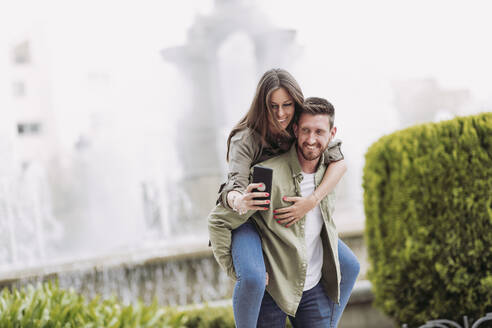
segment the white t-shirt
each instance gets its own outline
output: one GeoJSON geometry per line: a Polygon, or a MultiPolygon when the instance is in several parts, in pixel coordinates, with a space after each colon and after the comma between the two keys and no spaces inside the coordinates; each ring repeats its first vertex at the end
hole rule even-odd
{"type": "MultiPolygon", "coordinates": [[[[324,223],[323,222],[321,211],[319,205],[307,213],[305,220],[305,242],[307,253],[307,261],[308,259],[306,277],[304,287],[304,291],[311,289],[321,280],[321,272],[323,261],[323,249],[320,234],[324,223]]],[[[306,196],[312,194],[315,188],[315,182],[314,178],[315,174],[309,174],[302,172],[303,176],[302,182],[300,183],[301,195],[306,196]]]]}

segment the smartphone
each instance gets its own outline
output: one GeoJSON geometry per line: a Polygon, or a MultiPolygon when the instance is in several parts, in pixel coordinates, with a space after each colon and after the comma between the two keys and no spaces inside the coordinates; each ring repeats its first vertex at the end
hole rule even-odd
{"type": "MultiPolygon", "coordinates": [[[[273,170],[270,168],[259,166],[254,166],[253,171],[253,183],[263,183],[265,188],[253,189],[253,192],[265,192],[270,195],[267,197],[259,197],[254,200],[271,200],[272,180],[273,174],[273,170]]],[[[270,204],[259,205],[263,207],[269,208],[270,204]]]]}

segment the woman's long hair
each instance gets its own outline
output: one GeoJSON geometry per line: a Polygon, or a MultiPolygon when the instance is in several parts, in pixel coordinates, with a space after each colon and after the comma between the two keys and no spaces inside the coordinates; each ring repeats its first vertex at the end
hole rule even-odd
{"type": "Polygon", "coordinates": [[[292,124],[296,121],[304,103],[304,97],[300,87],[297,82],[291,74],[285,70],[281,69],[272,69],[264,73],[258,84],[255,95],[249,110],[246,114],[234,127],[230,133],[227,142],[227,154],[226,158],[229,162],[230,143],[232,138],[238,131],[249,128],[257,132],[261,137],[262,146],[274,142],[279,139],[291,139],[293,135],[292,128],[292,124]],[[270,99],[272,92],[280,88],[284,88],[292,97],[295,104],[295,112],[292,120],[286,130],[283,129],[275,117],[271,108],[270,99]]]}

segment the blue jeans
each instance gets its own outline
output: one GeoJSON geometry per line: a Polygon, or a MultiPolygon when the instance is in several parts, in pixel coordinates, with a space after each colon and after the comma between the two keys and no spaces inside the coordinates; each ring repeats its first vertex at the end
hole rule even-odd
{"type": "MultiPolygon", "coordinates": [[[[334,305],[326,295],[320,282],[315,287],[303,292],[301,300],[295,317],[288,316],[291,322],[293,327],[321,328],[334,327],[336,325],[333,313],[335,312],[334,305]]],[[[262,328],[284,328],[287,316],[277,305],[271,296],[266,292],[262,302],[257,327],[262,328]]]]}
{"type": "MultiPolygon", "coordinates": [[[[264,327],[274,328],[279,321],[278,327],[284,328],[287,315],[281,311],[270,296],[265,290],[266,274],[260,238],[253,222],[248,221],[232,232],[232,254],[234,267],[238,278],[233,293],[233,304],[234,316],[237,328],[246,328],[261,327],[263,322],[264,327]],[[271,313],[275,313],[275,322],[271,320],[271,313]],[[277,308],[272,312],[271,307],[277,308]],[[268,318],[264,317],[268,314],[268,318]]],[[[318,323],[318,317],[311,315],[310,304],[306,308],[306,303],[311,304],[309,300],[315,299],[320,312],[326,313],[329,325],[324,323],[324,327],[336,327],[348,301],[360,269],[359,262],[351,250],[339,239],[338,248],[341,275],[340,294],[340,304],[334,303],[327,297],[319,284],[312,289],[304,292],[295,318],[288,317],[295,327],[317,327],[308,323],[311,319],[318,323]],[[305,298],[305,293],[308,301],[302,302],[305,298]]]]}
{"type": "Polygon", "coordinates": [[[231,251],[237,279],[233,293],[233,309],[236,326],[238,328],[251,328],[256,327],[262,301],[265,292],[266,282],[266,272],[262,250],[261,241],[255,225],[249,220],[236,229],[232,231],[232,240],[231,251]]]}

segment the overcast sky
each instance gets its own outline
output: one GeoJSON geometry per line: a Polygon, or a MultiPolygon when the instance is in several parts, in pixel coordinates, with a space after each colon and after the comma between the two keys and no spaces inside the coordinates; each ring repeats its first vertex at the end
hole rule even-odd
{"type": "MultiPolygon", "coordinates": [[[[344,62],[351,61],[354,68],[387,72],[395,76],[403,76],[431,74],[440,77],[444,82],[459,85],[473,85],[477,96],[487,94],[486,83],[492,74],[492,66],[487,62],[492,56],[492,44],[488,41],[492,25],[490,18],[492,4],[486,0],[415,0],[411,1],[391,0],[364,1],[360,0],[306,1],[301,5],[293,0],[254,1],[276,25],[298,30],[298,42],[306,46],[307,51],[327,56],[327,63],[336,63],[343,68],[344,62]]],[[[29,25],[39,22],[48,26],[59,26],[64,20],[74,26],[80,35],[111,34],[116,45],[138,39],[140,43],[132,46],[136,49],[141,46],[158,48],[183,43],[186,37],[186,31],[197,14],[211,12],[213,1],[193,1],[189,0],[175,1],[113,1],[9,0],[0,0],[0,41],[4,42],[29,25]],[[142,38],[135,38],[134,35],[146,35],[142,38]]],[[[67,33],[74,33],[70,28],[67,33]]]]}
{"type": "MultiPolygon", "coordinates": [[[[488,41],[492,26],[490,1],[484,0],[415,0],[411,1],[391,0],[364,1],[360,0],[306,1],[301,4],[293,0],[252,1],[274,25],[297,30],[296,42],[301,46],[302,54],[293,70],[307,97],[313,95],[328,97],[343,109],[338,117],[341,123],[356,115],[362,115],[360,122],[364,122],[364,108],[369,102],[374,107],[381,108],[384,117],[391,117],[391,81],[412,78],[435,78],[442,87],[469,89],[475,101],[490,101],[492,80],[492,43],[488,41]]],[[[47,45],[53,64],[53,75],[68,85],[83,83],[76,78],[91,71],[107,71],[122,82],[118,90],[122,95],[131,92],[145,107],[166,108],[166,103],[180,101],[172,93],[162,96],[177,80],[179,73],[159,55],[162,48],[185,44],[187,30],[198,15],[211,13],[214,1],[160,1],[156,0],[130,1],[103,0],[73,1],[51,0],[0,0],[0,48],[3,53],[0,60],[7,60],[6,52],[20,34],[31,28],[42,28],[48,37],[47,45]]],[[[72,112],[57,113],[61,117],[65,115],[82,126],[83,118],[84,106],[73,106],[72,112]]],[[[395,128],[394,124],[382,122],[376,136],[395,128]]],[[[178,115],[175,110],[167,110],[168,121],[174,121],[178,115]]],[[[361,123],[352,122],[353,130],[359,130],[361,123]]],[[[253,90],[245,90],[248,98],[253,90]]],[[[11,87],[3,82],[0,87],[11,87]]],[[[65,92],[70,97],[70,89],[65,92]]]]}

